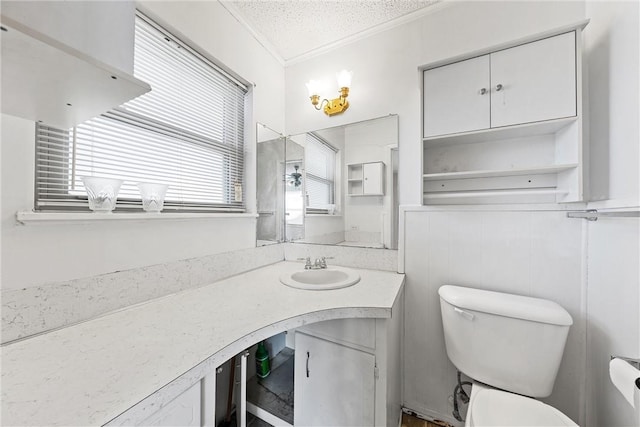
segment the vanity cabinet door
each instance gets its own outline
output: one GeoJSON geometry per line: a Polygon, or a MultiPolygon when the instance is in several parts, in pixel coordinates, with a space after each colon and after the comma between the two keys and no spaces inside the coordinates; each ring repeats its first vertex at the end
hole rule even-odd
{"type": "Polygon", "coordinates": [[[491,128],[576,116],[576,50],[575,31],[496,52],[491,54],[491,128]]]}
{"type": "Polygon", "coordinates": [[[423,95],[424,138],[435,136],[490,128],[490,73],[489,55],[482,56],[427,70],[423,73],[423,95]]]}
{"type": "Polygon", "coordinates": [[[194,427],[201,426],[201,382],[199,381],[190,388],[154,413],[140,424],[142,426],[165,427],[175,426],[194,427]]]}
{"type": "Polygon", "coordinates": [[[294,400],[294,426],[374,426],[375,356],[371,354],[298,332],[295,336],[296,353],[295,360],[294,400]]]}

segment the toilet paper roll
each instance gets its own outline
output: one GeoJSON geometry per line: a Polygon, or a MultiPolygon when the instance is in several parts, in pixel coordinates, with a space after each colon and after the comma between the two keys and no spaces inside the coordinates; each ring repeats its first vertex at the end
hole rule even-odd
{"type": "Polygon", "coordinates": [[[624,360],[617,358],[615,358],[610,361],[610,377],[613,384],[620,392],[631,406],[635,408],[638,407],[638,399],[640,395],[639,391],[637,388],[636,381],[640,376],[640,371],[624,360]]]}

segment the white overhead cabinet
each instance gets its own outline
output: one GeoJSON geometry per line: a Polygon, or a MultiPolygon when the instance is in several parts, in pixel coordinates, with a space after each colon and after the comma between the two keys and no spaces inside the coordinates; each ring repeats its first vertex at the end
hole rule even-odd
{"type": "Polygon", "coordinates": [[[489,55],[478,57],[425,71],[424,76],[423,96],[424,104],[424,137],[486,129],[490,127],[490,101],[489,90],[490,84],[489,55]]]}
{"type": "Polygon", "coordinates": [[[423,67],[423,204],[518,203],[573,202],[585,200],[582,130],[581,32],[588,20],[577,24],[472,54],[467,58],[455,58],[423,67]]]}
{"type": "Polygon", "coordinates": [[[576,57],[575,30],[568,33],[428,70],[424,71],[424,137],[464,132],[574,116],[576,115],[576,57]]]}
{"type": "Polygon", "coordinates": [[[491,69],[491,127],[499,127],[560,118],[576,116],[576,31],[567,33],[496,52],[490,55],[491,69]]]}

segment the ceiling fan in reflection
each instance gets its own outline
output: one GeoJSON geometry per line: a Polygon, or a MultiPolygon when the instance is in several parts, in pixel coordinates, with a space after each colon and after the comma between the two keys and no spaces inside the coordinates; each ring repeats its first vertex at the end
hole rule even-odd
{"type": "Polygon", "coordinates": [[[302,175],[302,174],[298,172],[299,167],[300,166],[296,165],[294,166],[295,172],[292,173],[287,175],[286,176],[286,180],[288,185],[294,187],[299,187],[302,183],[301,179],[302,175]]]}

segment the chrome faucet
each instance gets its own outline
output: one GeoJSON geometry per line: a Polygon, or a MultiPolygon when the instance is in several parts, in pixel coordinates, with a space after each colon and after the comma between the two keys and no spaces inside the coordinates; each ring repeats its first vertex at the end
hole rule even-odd
{"type": "Polygon", "coordinates": [[[327,265],[326,260],[328,259],[332,259],[331,257],[327,258],[328,257],[324,257],[316,258],[314,262],[315,263],[311,263],[311,258],[309,257],[305,257],[307,258],[298,258],[298,260],[304,260],[305,262],[305,267],[304,265],[305,270],[314,269],[326,269],[327,265]]]}
{"type": "Polygon", "coordinates": [[[320,258],[316,258],[313,268],[318,269],[326,269],[327,267],[325,256],[320,258]]]}

